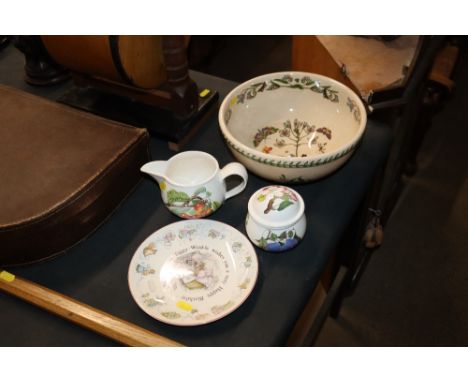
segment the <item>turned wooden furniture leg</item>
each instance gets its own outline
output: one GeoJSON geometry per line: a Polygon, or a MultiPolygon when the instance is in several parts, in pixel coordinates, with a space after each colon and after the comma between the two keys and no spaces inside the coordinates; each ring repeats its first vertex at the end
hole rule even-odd
{"type": "Polygon", "coordinates": [[[28,84],[38,86],[44,86],[53,85],[64,81],[70,78],[70,71],[54,62],[46,50],[41,40],[40,36],[18,36],[13,39],[15,47],[23,53],[25,57],[25,80],[28,84]]]}
{"type": "Polygon", "coordinates": [[[185,119],[191,116],[197,110],[198,104],[198,93],[196,84],[190,77],[188,71],[188,64],[185,44],[185,40],[183,36],[163,36],[163,51],[167,76],[167,82],[170,88],[171,96],[171,109],[175,116],[181,119],[185,119]]]}

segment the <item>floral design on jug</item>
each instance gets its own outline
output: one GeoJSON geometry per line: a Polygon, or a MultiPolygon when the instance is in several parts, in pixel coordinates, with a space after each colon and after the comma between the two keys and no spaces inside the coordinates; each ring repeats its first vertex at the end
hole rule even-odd
{"type": "Polygon", "coordinates": [[[166,205],[170,211],[183,218],[193,219],[194,218],[201,218],[210,214],[219,208],[220,204],[219,202],[211,199],[212,193],[205,188],[207,187],[199,187],[191,196],[184,192],[172,189],[167,192],[167,201],[166,205]]]}
{"type": "Polygon", "coordinates": [[[289,157],[306,157],[314,152],[321,153],[325,153],[328,141],[332,140],[332,133],[331,129],[324,127],[317,128],[305,121],[300,121],[296,118],[291,124],[290,120],[285,121],[282,128],[270,126],[259,129],[253,138],[253,146],[263,153],[289,157]]]}

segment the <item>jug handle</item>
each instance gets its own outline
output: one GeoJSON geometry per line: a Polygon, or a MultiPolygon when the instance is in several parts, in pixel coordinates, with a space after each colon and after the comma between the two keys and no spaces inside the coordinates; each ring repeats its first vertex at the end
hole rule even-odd
{"type": "Polygon", "coordinates": [[[230,176],[236,175],[240,176],[243,180],[240,184],[225,193],[225,199],[228,199],[238,194],[244,190],[247,184],[248,177],[246,168],[241,164],[236,162],[232,162],[223,167],[220,171],[221,178],[224,180],[230,176]]]}

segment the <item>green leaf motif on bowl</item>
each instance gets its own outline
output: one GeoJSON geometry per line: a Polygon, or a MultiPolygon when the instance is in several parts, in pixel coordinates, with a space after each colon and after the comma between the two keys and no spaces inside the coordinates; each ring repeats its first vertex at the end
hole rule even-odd
{"type": "Polygon", "coordinates": [[[354,118],[359,124],[361,121],[361,113],[355,101],[348,97],[347,100],[347,105],[352,113],[353,113],[354,118]]]}
{"type": "Polygon", "coordinates": [[[231,108],[228,108],[226,111],[224,118],[226,125],[228,124],[232,114],[232,112],[231,108]]]}
{"type": "Polygon", "coordinates": [[[233,142],[223,133],[224,138],[231,149],[235,151],[249,159],[265,165],[282,168],[307,168],[320,166],[334,161],[348,154],[359,144],[360,140],[345,148],[337,153],[336,154],[317,159],[309,159],[305,158],[304,160],[296,161],[280,160],[269,158],[264,158],[246,151],[233,142]]]}
{"type": "Polygon", "coordinates": [[[300,121],[296,118],[291,123],[291,120],[286,120],[281,128],[271,127],[265,127],[258,130],[253,139],[254,148],[257,148],[261,143],[265,143],[259,150],[267,154],[271,153],[276,155],[288,157],[307,157],[315,147],[319,153],[326,153],[327,141],[332,140],[332,132],[329,128],[325,127],[316,128],[316,126],[311,124],[306,121],[300,121]],[[302,149],[302,154],[300,155],[299,149],[302,149]]]}
{"type": "MultiPolygon", "coordinates": [[[[310,90],[317,93],[322,94],[324,98],[332,102],[339,102],[338,91],[333,89],[331,86],[322,86],[318,80],[314,80],[307,76],[299,78],[294,78],[290,75],[286,75],[281,78],[274,79],[250,85],[250,86],[242,90],[236,97],[236,104],[240,104],[244,103],[246,99],[252,99],[256,97],[259,92],[275,90],[281,88],[288,88],[302,90],[310,90]]],[[[228,119],[225,115],[225,119],[229,120],[230,114],[228,119]]]]}
{"type": "Polygon", "coordinates": [[[261,142],[265,140],[271,135],[277,133],[279,129],[274,127],[264,127],[260,129],[259,129],[255,135],[253,141],[254,146],[257,147],[261,142]]]}
{"type": "Polygon", "coordinates": [[[301,176],[290,178],[288,179],[285,174],[281,174],[278,180],[281,182],[286,183],[304,183],[307,181],[301,176]]]}

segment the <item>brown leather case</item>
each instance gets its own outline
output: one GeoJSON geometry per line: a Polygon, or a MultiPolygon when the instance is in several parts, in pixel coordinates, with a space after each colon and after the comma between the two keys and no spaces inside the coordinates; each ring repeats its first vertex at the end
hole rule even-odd
{"type": "Polygon", "coordinates": [[[149,138],[146,130],[107,120],[15,89],[0,85],[0,266],[26,264],[49,258],[72,246],[92,232],[118,205],[132,190],[141,178],[139,167],[149,160],[149,138]]]}

